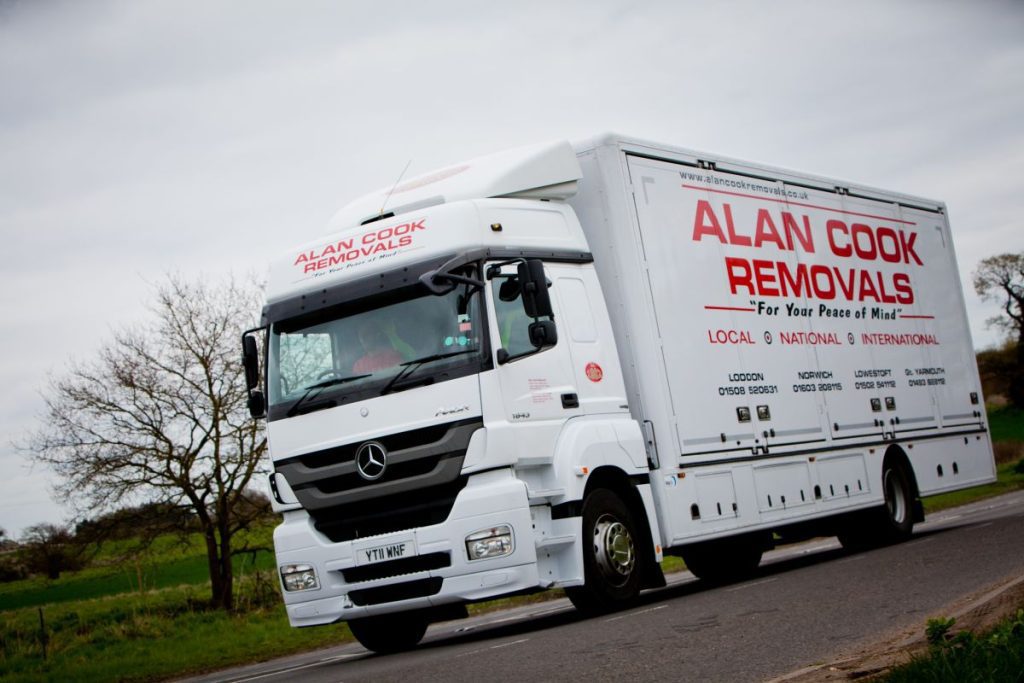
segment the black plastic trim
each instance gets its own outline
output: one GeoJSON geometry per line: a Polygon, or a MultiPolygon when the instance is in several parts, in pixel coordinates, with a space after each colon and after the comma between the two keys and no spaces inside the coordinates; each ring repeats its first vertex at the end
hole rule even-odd
{"type": "MultiPolygon", "coordinates": [[[[837,451],[847,451],[853,448],[865,448],[889,446],[894,444],[913,443],[924,441],[986,433],[985,429],[968,430],[927,435],[912,436],[904,438],[869,441],[853,445],[845,444],[838,446],[782,452],[755,454],[736,457],[689,462],[685,461],[678,463],[676,469],[682,469],[711,465],[727,464],[803,455],[812,455],[837,451]]],[[[696,454],[680,455],[681,459],[697,455],[709,455],[715,452],[706,452],[696,454]]]]}
{"type": "MultiPolygon", "coordinates": [[[[551,519],[563,519],[582,516],[582,512],[583,500],[574,500],[551,506],[551,519]]],[[[628,475],[628,480],[635,486],[650,485],[650,477],[649,473],[628,475]]]]}
{"type": "Polygon", "coordinates": [[[372,481],[364,480],[357,472],[355,456],[358,449],[367,439],[279,461],[275,465],[275,470],[285,477],[302,506],[309,512],[367,501],[450,483],[459,477],[464,457],[473,434],[484,425],[479,417],[375,438],[388,450],[388,466],[382,478],[372,481]]]}
{"type": "Polygon", "coordinates": [[[551,517],[553,520],[558,519],[563,519],[582,516],[582,500],[575,500],[551,506],[551,517]]]}
{"type": "Polygon", "coordinates": [[[417,287],[426,292],[426,288],[419,281],[419,276],[456,259],[456,267],[485,259],[536,258],[551,262],[588,263],[594,261],[591,253],[572,250],[554,250],[491,248],[479,248],[459,253],[449,253],[433,257],[417,263],[363,278],[342,282],[329,287],[297,295],[284,300],[268,304],[263,309],[261,325],[266,326],[284,320],[313,313],[330,307],[348,303],[374,295],[388,292],[404,287],[417,287]]]}
{"type": "Polygon", "coordinates": [[[366,606],[393,602],[435,595],[440,592],[444,580],[440,577],[431,577],[429,578],[372,588],[360,589],[349,592],[348,596],[352,603],[358,606],[366,606]]]}

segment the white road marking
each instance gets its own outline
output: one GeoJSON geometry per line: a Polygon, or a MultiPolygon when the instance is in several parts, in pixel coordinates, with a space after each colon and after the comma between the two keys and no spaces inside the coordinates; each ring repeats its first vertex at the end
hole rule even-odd
{"type": "Polygon", "coordinates": [[[604,620],[606,623],[629,617],[637,616],[648,613],[665,608],[668,606],[663,604],[650,608],[613,617],[604,620]]]}
{"type": "Polygon", "coordinates": [[[488,649],[498,649],[527,642],[531,639],[528,638],[518,640],[492,646],[488,649]]]}
{"type": "Polygon", "coordinates": [[[346,654],[323,658],[314,662],[302,665],[298,665],[248,677],[235,679],[231,679],[226,683],[244,683],[289,673],[300,670],[322,665],[326,663],[362,656],[360,652],[359,654],[346,654]]]}
{"type": "Polygon", "coordinates": [[[542,610],[533,611],[501,618],[488,620],[480,623],[457,628],[454,632],[468,632],[479,628],[507,622],[534,618],[562,611],[567,611],[575,608],[570,605],[565,606],[558,606],[542,610]]]}
{"type": "Polygon", "coordinates": [[[456,655],[455,658],[461,658],[481,653],[485,651],[485,649],[499,649],[527,642],[531,639],[525,638],[492,646],[488,648],[480,648],[467,652],[456,655]]]}
{"type": "Polygon", "coordinates": [[[727,592],[733,592],[756,586],[766,584],[777,580],[777,577],[770,578],[757,581],[726,589],[727,592]]]}

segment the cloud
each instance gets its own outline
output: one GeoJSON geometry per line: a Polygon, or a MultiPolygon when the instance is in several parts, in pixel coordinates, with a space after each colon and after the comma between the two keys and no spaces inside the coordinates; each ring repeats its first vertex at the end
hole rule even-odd
{"type": "MultiPolygon", "coordinates": [[[[501,148],[553,138],[578,138],[609,130],[943,200],[949,205],[963,278],[994,250],[1024,250],[1019,183],[1024,163],[1024,44],[1024,8],[1014,2],[796,3],[597,2],[485,4],[467,2],[277,3],[232,2],[185,5],[167,0],[139,3],[107,1],[0,4],[0,214],[0,270],[0,366],[7,388],[0,400],[7,439],[0,440],[0,462],[22,461],[2,445],[29,427],[40,406],[35,390],[72,355],[87,357],[113,329],[145,316],[146,285],[165,272],[259,271],[279,251],[321,233],[330,215],[346,201],[393,182],[408,160],[410,176],[501,148]]],[[[967,291],[971,325],[979,346],[996,340],[983,321],[995,311],[967,291]]],[[[0,524],[11,525],[11,506],[0,508],[0,524]]],[[[18,490],[44,491],[20,481],[18,490]]]]}

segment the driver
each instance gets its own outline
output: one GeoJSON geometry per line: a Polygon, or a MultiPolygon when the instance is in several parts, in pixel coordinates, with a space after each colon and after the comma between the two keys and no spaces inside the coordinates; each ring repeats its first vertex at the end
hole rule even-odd
{"type": "Polygon", "coordinates": [[[375,321],[367,321],[358,329],[358,338],[365,354],[353,364],[353,371],[358,374],[370,373],[400,364],[403,360],[402,355],[392,346],[384,329],[375,321]]]}

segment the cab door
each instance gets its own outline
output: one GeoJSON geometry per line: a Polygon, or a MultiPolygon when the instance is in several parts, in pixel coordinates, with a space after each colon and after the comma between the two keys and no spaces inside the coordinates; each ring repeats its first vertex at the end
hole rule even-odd
{"type": "Polygon", "coordinates": [[[509,423],[537,425],[541,423],[560,430],[562,423],[570,417],[582,414],[568,344],[558,326],[559,320],[563,318],[557,295],[557,282],[553,281],[549,291],[559,338],[553,346],[537,350],[529,340],[529,326],[535,321],[526,315],[516,280],[516,263],[500,266],[499,271],[488,280],[486,289],[492,345],[495,355],[496,374],[501,395],[502,418],[509,423]]]}

